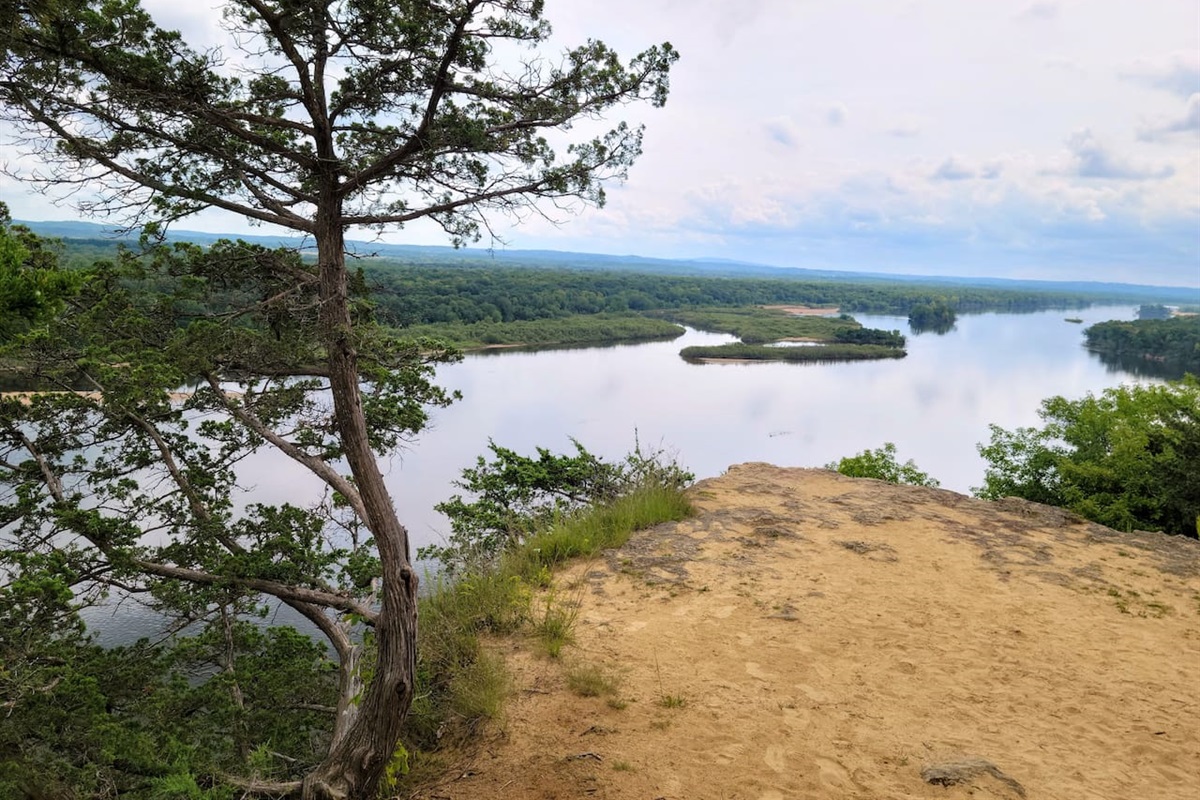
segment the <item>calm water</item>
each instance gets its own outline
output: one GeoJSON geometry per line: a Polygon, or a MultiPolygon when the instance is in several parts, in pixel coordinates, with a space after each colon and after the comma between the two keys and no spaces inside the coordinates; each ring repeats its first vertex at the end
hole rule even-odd
{"type": "MultiPolygon", "coordinates": [[[[572,436],[596,453],[615,460],[632,448],[636,434],[644,445],[665,447],[700,477],[720,475],[730,464],[759,460],[786,466],[820,466],[846,455],[894,441],[902,460],[912,459],[949,489],[965,492],[981,482],[984,466],[974,446],[987,439],[989,422],[1008,427],[1037,424],[1040,400],[1058,394],[1075,397],[1142,377],[1110,369],[1082,346],[1082,328],[1096,321],[1134,318],[1134,307],[1120,306],[1017,315],[993,314],[962,317],[951,333],[910,335],[906,359],[838,364],[690,364],[677,357],[682,346],[728,342],[732,337],[691,331],[675,341],[600,348],[529,351],[498,350],[472,356],[439,372],[440,383],[463,392],[463,401],[435,413],[432,428],[392,461],[387,474],[399,510],[417,545],[439,540],[448,527],[432,506],[452,493],[451,481],[484,450],[488,439],[525,453],[539,446],[567,452],[572,436]],[[1066,323],[1066,316],[1083,317],[1084,324],[1066,323]]],[[[245,480],[261,500],[297,499],[297,492],[319,492],[318,485],[271,453],[250,463],[245,480]]],[[[905,317],[858,316],[864,325],[909,333],[905,317]]]]}
{"type": "MultiPolygon", "coordinates": [[[[599,348],[522,351],[502,350],[472,355],[438,373],[441,384],[461,391],[465,399],[434,414],[432,428],[390,462],[387,472],[393,496],[416,545],[439,541],[449,525],[432,507],[454,492],[451,482],[485,450],[488,438],[523,453],[538,446],[569,452],[572,436],[606,459],[620,459],[636,442],[668,450],[699,477],[719,476],[729,465],[760,460],[784,466],[821,466],[840,457],[894,441],[902,460],[912,459],[949,489],[964,492],[981,483],[984,466],[974,446],[988,439],[988,423],[1011,427],[1037,424],[1040,400],[1057,394],[1073,397],[1142,378],[1107,366],[1082,347],[1082,331],[1088,324],[1109,319],[1133,319],[1135,307],[1118,306],[1016,315],[992,314],[961,317],[952,333],[911,335],[905,317],[858,316],[863,325],[910,334],[907,359],[837,364],[691,364],[677,356],[682,346],[731,342],[733,337],[691,331],[675,341],[599,348]],[[1083,325],[1065,322],[1067,316],[1083,318],[1083,325]]],[[[264,452],[246,462],[242,483],[257,502],[303,502],[320,497],[320,484],[283,457],[264,452]]]]}

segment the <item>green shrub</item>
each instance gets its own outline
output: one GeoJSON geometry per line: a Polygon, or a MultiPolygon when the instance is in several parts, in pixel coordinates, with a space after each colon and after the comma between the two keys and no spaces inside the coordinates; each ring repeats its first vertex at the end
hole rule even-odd
{"type": "Polygon", "coordinates": [[[876,450],[865,450],[857,454],[826,465],[826,469],[831,469],[850,477],[874,478],[896,484],[935,487],[940,486],[939,482],[920,470],[912,460],[901,464],[897,461],[895,444],[888,442],[876,450]]]}

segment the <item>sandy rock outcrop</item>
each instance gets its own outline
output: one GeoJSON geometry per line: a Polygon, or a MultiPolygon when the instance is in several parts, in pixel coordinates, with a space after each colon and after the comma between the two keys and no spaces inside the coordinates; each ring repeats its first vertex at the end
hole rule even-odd
{"type": "Polygon", "coordinates": [[[693,488],[697,517],[637,535],[626,547],[561,574],[558,593],[579,604],[577,642],[557,663],[517,645],[507,654],[517,680],[505,722],[449,780],[420,794],[428,800],[591,798],[779,800],[786,798],[977,798],[998,797],[1193,800],[1200,783],[1200,543],[1158,534],[1118,533],[1051,508],[1014,500],[990,503],[944,491],[849,479],[831,472],[744,464],[693,488]],[[568,688],[567,676],[588,668],[611,677],[610,694],[586,698],[568,688]]]}

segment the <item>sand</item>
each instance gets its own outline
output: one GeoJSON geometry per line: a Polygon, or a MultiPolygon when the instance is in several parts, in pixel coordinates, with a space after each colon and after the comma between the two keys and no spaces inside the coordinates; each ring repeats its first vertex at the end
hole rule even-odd
{"type": "Polygon", "coordinates": [[[839,308],[835,307],[816,307],[792,305],[765,305],[761,307],[768,310],[780,310],[792,315],[801,316],[835,316],[841,313],[839,308]]]}
{"type": "Polygon", "coordinates": [[[795,798],[1016,798],[1195,800],[1200,777],[1200,544],[1159,534],[1118,534],[1060,511],[1018,501],[985,503],[955,493],[850,479],[822,470],[789,470],[751,463],[694,487],[698,517],[639,535],[620,550],[560,574],[557,596],[578,603],[577,642],[554,661],[524,642],[501,644],[515,677],[506,716],[442,783],[413,795],[426,800],[590,798],[756,800],[795,798]],[[583,697],[567,688],[567,674],[590,665],[620,679],[614,696],[583,697]],[[926,783],[923,769],[965,759],[986,760],[973,776],[948,786],[926,783]]]}

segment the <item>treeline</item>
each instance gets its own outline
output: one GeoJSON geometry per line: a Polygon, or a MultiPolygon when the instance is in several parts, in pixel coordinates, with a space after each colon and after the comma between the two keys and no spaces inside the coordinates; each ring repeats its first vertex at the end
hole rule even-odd
{"type": "Polygon", "coordinates": [[[383,321],[398,326],[455,322],[504,322],[561,317],[579,314],[640,312],[655,309],[786,304],[829,305],[849,313],[908,314],[913,307],[940,301],[959,312],[982,311],[1027,312],[1050,308],[1079,308],[1100,300],[1069,293],[1021,291],[955,286],[952,292],[928,286],[764,279],[704,278],[616,272],[518,268],[446,268],[369,262],[362,265],[366,280],[383,321]]]}
{"type": "Polygon", "coordinates": [[[1143,319],[1132,321],[1112,321],[1095,324],[1085,330],[1086,347],[1101,353],[1122,356],[1128,356],[1169,363],[1184,370],[1200,374],[1200,316],[1181,316],[1169,319],[1143,319]]]}
{"type": "MultiPolygon", "coordinates": [[[[889,281],[853,283],[835,280],[709,277],[526,266],[444,266],[362,258],[358,269],[381,322],[400,328],[425,324],[504,322],[560,318],[601,313],[628,314],[658,309],[789,304],[834,306],[847,313],[871,313],[904,316],[921,307],[947,308],[954,313],[991,311],[1029,312],[1051,308],[1080,308],[1096,302],[1112,302],[1119,299],[1110,292],[1084,293],[961,286],[940,286],[889,281]]],[[[68,267],[78,267],[115,257],[119,243],[106,239],[69,240],[63,242],[62,258],[68,267]]],[[[220,296],[221,287],[213,286],[213,309],[224,305],[220,296]]]]}

